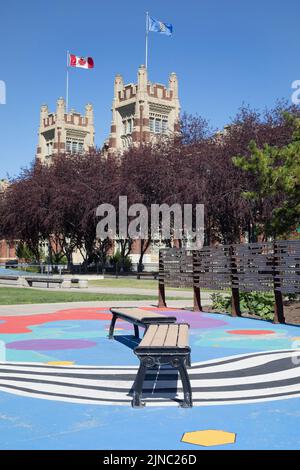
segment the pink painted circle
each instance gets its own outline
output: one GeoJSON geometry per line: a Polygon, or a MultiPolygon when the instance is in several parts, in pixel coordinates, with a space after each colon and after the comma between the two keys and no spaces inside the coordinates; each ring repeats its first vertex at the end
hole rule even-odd
{"type": "Polygon", "coordinates": [[[78,339],[65,339],[67,340],[59,339],[37,339],[33,340],[15,341],[7,344],[6,347],[7,349],[22,350],[33,350],[37,351],[48,350],[57,350],[74,349],[78,349],[89,348],[94,346],[98,343],[91,341],[78,339]]]}
{"type": "Polygon", "coordinates": [[[230,334],[245,335],[264,335],[275,334],[275,332],[271,330],[230,330],[226,332],[230,334]]]}

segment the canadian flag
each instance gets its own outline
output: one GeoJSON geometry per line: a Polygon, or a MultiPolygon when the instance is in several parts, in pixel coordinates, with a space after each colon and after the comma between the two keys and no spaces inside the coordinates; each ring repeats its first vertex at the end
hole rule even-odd
{"type": "Polygon", "coordinates": [[[77,67],[81,68],[88,69],[94,68],[94,62],[92,58],[90,57],[81,57],[71,54],[69,54],[69,66],[73,67],[77,67]]]}

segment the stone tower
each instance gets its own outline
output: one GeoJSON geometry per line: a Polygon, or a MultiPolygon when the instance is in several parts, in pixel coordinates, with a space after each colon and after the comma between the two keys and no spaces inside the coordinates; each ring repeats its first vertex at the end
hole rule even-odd
{"type": "Polygon", "coordinates": [[[142,143],[149,143],[154,140],[159,136],[170,135],[178,130],[178,122],[180,110],[180,105],[178,95],[178,81],[175,73],[170,73],[168,87],[158,83],[152,83],[148,81],[147,70],[143,64],[138,68],[138,77],[137,84],[124,84],[123,79],[121,75],[116,75],[114,83],[114,96],[112,106],[112,119],[109,146],[110,151],[117,151],[122,152],[131,145],[138,145],[142,143]]]}
{"type": "Polygon", "coordinates": [[[40,115],[40,124],[38,136],[38,144],[36,158],[40,159],[43,163],[51,163],[52,156],[59,153],[83,153],[94,147],[94,124],[93,107],[90,103],[85,106],[85,116],[72,110],[68,113],[66,113],[64,98],[57,99],[56,113],[49,112],[47,105],[41,106],[40,115]]]}

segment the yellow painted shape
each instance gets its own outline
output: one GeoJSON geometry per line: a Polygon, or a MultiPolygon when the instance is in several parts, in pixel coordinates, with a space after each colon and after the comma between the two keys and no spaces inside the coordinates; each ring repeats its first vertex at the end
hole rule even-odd
{"type": "Polygon", "coordinates": [[[200,431],[196,431],[184,433],[181,441],[187,443],[208,447],[211,446],[223,445],[235,443],[236,437],[235,433],[219,430],[204,430],[200,431]]]}
{"type": "Polygon", "coordinates": [[[45,364],[52,365],[59,365],[57,366],[62,365],[60,366],[69,365],[73,365],[74,363],[74,361],[50,361],[45,364]]]}

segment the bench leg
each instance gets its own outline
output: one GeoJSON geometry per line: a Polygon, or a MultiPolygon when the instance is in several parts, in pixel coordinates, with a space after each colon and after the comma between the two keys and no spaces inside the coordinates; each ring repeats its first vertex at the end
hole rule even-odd
{"type": "Polygon", "coordinates": [[[134,325],[134,330],[136,339],[137,338],[139,338],[139,330],[138,325],[134,325]]]}
{"type": "Polygon", "coordinates": [[[183,387],[184,399],[183,403],[180,406],[185,408],[193,406],[192,401],[192,392],[189,377],[186,369],[185,362],[181,363],[178,369],[181,377],[183,387]]]}
{"type": "Polygon", "coordinates": [[[146,372],[146,367],[141,361],[140,365],[136,378],[134,385],[133,397],[132,402],[132,407],[137,408],[139,408],[145,406],[145,403],[141,402],[143,385],[146,372]]]}
{"type": "Polygon", "coordinates": [[[114,329],[117,318],[117,316],[113,314],[109,330],[109,336],[108,334],[109,339],[113,339],[113,337],[114,329]]]}

